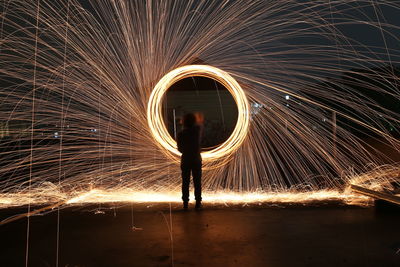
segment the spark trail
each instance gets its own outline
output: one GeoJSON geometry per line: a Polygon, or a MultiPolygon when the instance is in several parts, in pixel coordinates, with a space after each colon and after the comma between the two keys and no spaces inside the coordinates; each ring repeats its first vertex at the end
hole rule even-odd
{"type": "Polygon", "coordinates": [[[330,1],[329,5],[324,1],[111,1],[101,0],[83,4],[76,0],[64,1],[35,1],[3,0],[1,13],[0,76],[3,85],[0,92],[1,151],[0,188],[0,202],[2,206],[22,205],[28,203],[73,202],[95,192],[107,192],[108,197],[103,198],[99,195],[92,201],[107,202],[110,196],[119,202],[148,194],[149,202],[153,193],[178,192],[180,184],[179,158],[162,148],[154,138],[148,124],[147,105],[154,86],[168,73],[180,67],[195,64],[198,59],[227,73],[239,83],[250,105],[249,131],[240,147],[233,153],[205,164],[203,186],[210,196],[224,192],[244,196],[256,192],[267,195],[271,192],[297,192],[301,201],[307,192],[335,192],[339,196],[349,181],[363,181],[383,188],[395,181],[399,166],[380,150],[374,148],[371,143],[385,144],[398,153],[400,144],[391,130],[399,126],[399,112],[385,103],[399,100],[399,49],[388,44],[398,42],[399,25],[384,18],[387,10],[400,15],[400,5],[392,1],[330,1]],[[371,44],[346,32],[347,27],[378,32],[381,39],[377,44],[371,44]],[[380,171],[384,165],[387,171],[384,176],[380,171]],[[126,192],[131,192],[132,198],[126,197],[126,192]],[[32,120],[32,108],[36,111],[32,120]]]}

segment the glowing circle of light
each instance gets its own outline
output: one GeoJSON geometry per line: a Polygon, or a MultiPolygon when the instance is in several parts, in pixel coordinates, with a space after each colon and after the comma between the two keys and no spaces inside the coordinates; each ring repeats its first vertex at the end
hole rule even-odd
{"type": "Polygon", "coordinates": [[[176,141],[172,138],[167,129],[164,122],[162,112],[162,101],[165,93],[173,84],[185,78],[196,76],[200,76],[213,79],[222,84],[232,95],[237,105],[238,111],[238,116],[235,128],[229,138],[224,142],[214,149],[202,152],[202,159],[208,161],[214,160],[231,154],[242,144],[247,134],[249,126],[249,104],[245,94],[241,87],[233,77],[223,70],[207,65],[187,65],[173,70],[168,73],[157,83],[152,92],[149,99],[147,109],[147,119],[149,127],[154,138],[162,147],[180,157],[181,153],[177,149],[176,141]]]}

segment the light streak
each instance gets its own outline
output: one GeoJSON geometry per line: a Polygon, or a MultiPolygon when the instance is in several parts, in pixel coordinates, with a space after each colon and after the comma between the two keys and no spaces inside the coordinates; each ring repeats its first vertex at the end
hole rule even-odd
{"type": "Polygon", "coordinates": [[[164,121],[162,111],[162,103],[164,95],[169,88],[175,83],[183,79],[194,76],[201,76],[213,79],[224,85],[227,90],[231,93],[237,105],[238,111],[238,116],[236,125],[232,133],[228,139],[217,147],[211,150],[207,151],[201,153],[203,161],[213,161],[219,158],[225,157],[237,150],[244,140],[247,134],[249,125],[249,105],[245,94],[239,84],[227,73],[215,67],[204,65],[188,65],[173,70],[165,75],[155,86],[150,96],[147,109],[147,118],[150,129],[156,141],[164,148],[176,155],[180,157],[181,153],[177,149],[176,141],[169,134],[164,121]]]}
{"type": "MultiPolygon", "coordinates": [[[[25,205],[30,201],[34,205],[41,206],[47,203],[61,203],[65,207],[75,205],[105,203],[176,203],[180,203],[180,192],[138,191],[127,189],[118,191],[114,190],[107,190],[93,189],[87,192],[74,192],[73,196],[68,196],[67,200],[65,195],[56,200],[52,194],[47,197],[42,194],[17,194],[10,196],[4,196],[0,195],[0,207],[9,207],[11,203],[18,203],[18,206],[25,205]]],[[[371,204],[371,199],[367,197],[362,196],[349,192],[342,192],[335,190],[320,190],[309,192],[271,192],[267,193],[263,192],[253,192],[241,193],[228,191],[212,192],[208,192],[204,194],[204,202],[207,204],[236,204],[257,203],[261,204],[298,203],[322,203],[332,201],[336,201],[354,205],[367,206],[371,204]]]]}
{"type": "Polygon", "coordinates": [[[392,0],[372,1],[367,0],[331,1],[329,6],[323,1],[184,1],[108,1],[104,0],[90,1],[92,11],[87,11],[77,0],[61,1],[42,0],[39,7],[35,1],[16,0],[8,2],[0,18],[0,80],[6,82],[0,93],[0,135],[10,135],[0,141],[0,201],[2,207],[21,205],[72,202],[78,203],[124,201],[179,200],[178,191],[180,184],[179,153],[160,116],[160,102],[169,85],[186,76],[205,75],[225,85],[238,104],[239,116],[235,130],[227,141],[214,150],[203,153],[204,163],[203,185],[206,198],[218,202],[286,200],[307,202],[307,195],[328,199],[332,197],[359,198],[343,188],[351,183],[375,190],[387,190],[398,181],[399,165],[385,153],[390,149],[396,156],[400,150],[400,140],[392,135],[387,125],[399,128],[400,116],[397,111],[377,101],[374,95],[400,101],[398,86],[400,82],[395,66],[400,64],[398,47],[387,47],[392,43],[399,43],[398,26],[381,19],[387,9],[400,14],[400,5],[392,0]],[[376,29],[384,40],[373,47],[342,31],[347,24],[354,27],[368,25],[368,29],[376,29]],[[36,12],[41,9],[38,29],[35,24],[36,12]],[[373,136],[369,139],[360,137],[359,133],[373,136]],[[198,66],[196,57],[205,62],[198,66]],[[34,121],[32,117],[33,101],[35,106],[34,121]]]}

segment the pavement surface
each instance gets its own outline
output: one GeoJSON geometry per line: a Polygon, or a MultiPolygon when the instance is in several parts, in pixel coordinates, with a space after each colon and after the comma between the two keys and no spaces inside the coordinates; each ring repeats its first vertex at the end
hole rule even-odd
{"type": "MultiPolygon", "coordinates": [[[[118,206],[97,206],[71,207],[60,210],[58,262],[58,266],[220,266],[394,266],[400,266],[400,210],[378,212],[372,207],[366,208],[345,206],[340,204],[308,205],[237,205],[230,206],[205,204],[203,211],[183,211],[179,203],[164,204],[127,204],[118,206]]],[[[29,246],[29,266],[56,266],[57,252],[57,210],[48,215],[30,217],[29,246]]],[[[0,256],[0,266],[25,266],[27,218],[0,226],[1,247],[0,256]]],[[[0,220],[21,212],[27,212],[23,209],[0,209],[0,220]]]]}

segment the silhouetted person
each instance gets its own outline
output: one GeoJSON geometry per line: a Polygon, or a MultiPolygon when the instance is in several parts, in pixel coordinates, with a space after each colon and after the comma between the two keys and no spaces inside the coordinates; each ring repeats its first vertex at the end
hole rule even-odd
{"type": "Polygon", "coordinates": [[[196,204],[196,209],[201,209],[201,202],[202,198],[201,193],[202,161],[200,152],[201,152],[200,144],[201,142],[201,126],[197,124],[196,116],[191,113],[185,115],[183,119],[183,123],[184,129],[178,134],[177,141],[178,149],[182,154],[181,159],[182,181],[182,197],[184,209],[188,209],[189,195],[189,191],[190,177],[192,173],[193,179],[195,196],[196,204]]]}

